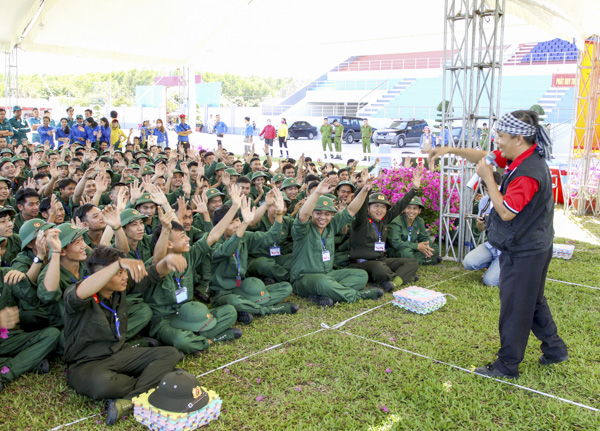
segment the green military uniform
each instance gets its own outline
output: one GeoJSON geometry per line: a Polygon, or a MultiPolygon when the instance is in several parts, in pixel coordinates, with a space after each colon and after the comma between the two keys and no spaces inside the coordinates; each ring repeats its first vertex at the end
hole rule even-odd
{"type": "MultiPolygon", "coordinates": [[[[122,398],[129,399],[158,385],[164,375],[171,372],[180,359],[179,352],[171,347],[134,348],[125,343],[130,317],[125,292],[114,292],[109,300],[98,294],[86,299],[80,299],[76,293],[76,285],[71,285],[64,294],[65,314],[65,349],[64,358],[68,366],[67,375],[68,383],[78,393],[95,399],[114,398],[122,398]],[[118,327],[114,312],[120,321],[118,327]]],[[[154,268],[150,268],[148,277],[142,283],[150,283],[160,279],[154,268]]]]}
{"type": "Polygon", "coordinates": [[[326,124],[328,125],[323,124],[320,128],[320,131],[322,140],[322,144],[323,152],[327,151],[325,150],[328,145],[330,153],[332,151],[332,147],[331,136],[333,132],[333,125],[331,124],[326,124]]]}
{"type": "MultiPolygon", "coordinates": [[[[2,122],[0,122],[0,131],[6,131],[13,132],[13,137],[14,135],[14,131],[11,124],[9,120],[5,118],[6,119],[2,122]]],[[[7,143],[10,143],[11,138],[12,137],[8,136],[6,138],[7,143]]]]}
{"type": "MultiPolygon", "coordinates": [[[[292,264],[292,252],[293,244],[288,239],[293,221],[290,216],[284,216],[281,228],[280,240],[264,248],[250,249],[249,254],[250,259],[248,265],[247,271],[248,275],[255,277],[263,277],[272,279],[279,282],[289,281],[289,274],[292,264]]],[[[255,231],[262,232],[266,232],[270,230],[272,225],[266,213],[261,219],[255,228],[255,231]]]]}
{"type": "Polygon", "coordinates": [[[399,214],[404,210],[417,191],[413,188],[407,192],[403,198],[391,206],[386,197],[381,193],[371,194],[368,200],[361,207],[357,213],[351,229],[350,240],[350,260],[352,268],[359,268],[368,272],[371,281],[381,283],[381,287],[388,291],[398,287],[407,282],[413,281],[415,275],[418,269],[418,263],[413,259],[390,258],[385,245],[386,241],[390,236],[387,225],[399,214]],[[384,218],[379,221],[373,220],[368,213],[369,205],[378,203],[384,204],[388,209],[384,218]]]}
{"type": "MultiPolygon", "coordinates": [[[[209,287],[212,276],[211,273],[211,264],[210,259],[202,259],[199,270],[197,268],[194,273],[194,294],[201,298],[204,296],[210,296],[210,291],[209,287]]],[[[206,231],[197,228],[192,225],[186,234],[190,240],[190,244],[194,244],[202,239],[206,231]]],[[[206,232],[210,232],[209,228],[206,232]]],[[[212,230],[212,223],[211,228],[212,230]]]]}
{"type": "Polygon", "coordinates": [[[370,153],[371,151],[370,144],[371,142],[372,128],[370,125],[365,126],[363,125],[360,130],[361,130],[362,143],[363,153],[370,153]]]}
{"type": "MultiPolygon", "coordinates": [[[[57,191],[53,193],[56,197],[59,203],[60,202],[61,203],[65,211],[65,220],[68,220],[72,218],[72,216],[75,205],[73,204],[72,197],[70,198],[68,202],[64,202],[61,196],[59,191],[57,191]]],[[[101,204],[102,202],[102,197],[101,199],[101,204]]]]}
{"type": "Polygon", "coordinates": [[[13,232],[18,233],[20,229],[23,225],[25,222],[24,217],[23,219],[22,213],[19,212],[14,218],[13,221],[13,232]]]}
{"type": "MultiPolygon", "coordinates": [[[[16,147],[17,145],[24,144],[25,141],[27,141],[27,135],[31,130],[28,123],[22,118],[18,119],[14,116],[9,122],[13,130],[13,135],[9,141],[16,147]]],[[[15,108],[20,108],[17,110],[21,110],[20,107],[15,106],[13,109],[13,113],[15,112],[15,108]]]]}
{"type": "Polygon", "coordinates": [[[152,284],[146,293],[145,299],[152,309],[152,318],[150,328],[150,335],[157,338],[161,343],[174,346],[185,353],[193,353],[208,348],[209,344],[207,339],[225,331],[235,323],[237,316],[235,309],[231,306],[216,307],[210,311],[216,318],[218,323],[210,334],[195,331],[183,330],[172,326],[171,321],[177,314],[184,304],[193,300],[194,290],[194,274],[200,267],[203,260],[209,259],[212,250],[207,241],[207,233],[202,238],[190,247],[190,251],[182,254],[187,262],[187,268],[183,274],[172,272],[163,279],[152,284]]]}
{"type": "Polygon", "coordinates": [[[421,217],[416,217],[411,227],[404,213],[395,219],[389,226],[388,239],[391,248],[389,252],[390,256],[416,259],[420,265],[430,265],[439,263],[436,258],[439,254],[439,248],[436,242],[430,240],[424,221],[421,217]],[[420,242],[427,242],[435,251],[434,255],[428,259],[417,247],[420,242]]]}
{"type": "Polygon", "coordinates": [[[0,246],[4,245],[3,242],[6,241],[6,248],[0,262],[0,266],[10,267],[13,261],[21,251],[21,240],[18,234],[14,234],[10,237],[6,238],[0,237],[0,246]]]}
{"type": "Polygon", "coordinates": [[[287,312],[291,312],[288,306],[280,303],[292,293],[292,286],[287,282],[281,282],[265,286],[264,282],[258,278],[252,277],[246,277],[248,266],[248,256],[249,250],[267,249],[276,243],[281,243],[282,224],[276,221],[267,232],[245,232],[241,239],[238,235],[234,235],[226,240],[221,239],[212,256],[212,267],[213,279],[210,287],[214,292],[213,305],[233,305],[237,311],[263,315],[287,312]]]}
{"type": "MultiPolygon", "coordinates": [[[[294,243],[293,248],[293,264],[290,276],[296,294],[303,297],[314,295],[326,296],[336,302],[353,302],[362,298],[361,291],[367,283],[368,275],[365,271],[358,269],[347,269],[333,270],[333,265],[335,250],[335,235],[347,224],[354,220],[346,208],[340,213],[335,215],[321,234],[317,228],[310,219],[302,224],[298,218],[294,220],[291,231],[294,243]]],[[[336,212],[331,199],[320,197],[315,209],[336,212]]]]}
{"type": "MultiPolygon", "coordinates": [[[[343,133],[344,129],[343,125],[338,122],[338,124],[335,128],[335,134],[334,138],[335,150],[336,152],[341,153],[342,151],[342,145],[343,133]]],[[[339,154],[335,157],[341,158],[341,154],[339,154]]]]}
{"type": "MultiPolygon", "coordinates": [[[[7,384],[19,376],[31,370],[35,369],[48,354],[55,349],[61,332],[55,328],[46,328],[38,331],[27,332],[17,329],[10,329],[6,338],[0,337],[0,367],[2,371],[0,375],[0,384],[7,384]]],[[[15,293],[20,290],[25,291],[30,290],[29,281],[26,279],[11,287],[3,281],[5,276],[12,268],[0,268],[0,310],[10,306],[16,305],[15,293]]]]}
{"type": "MultiPolygon", "coordinates": [[[[295,178],[286,178],[280,187],[281,191],[285,193],[285,189],[292,187],[297,187],[299,190],[301,186],[295,178]]],[[[294,200],[288,198],[287,214],[291,214],[294,211],[296,204],[301,200],[300,191],[294,200]]],[[[286,196],[287,198],[287,193],[286,196]]]]}

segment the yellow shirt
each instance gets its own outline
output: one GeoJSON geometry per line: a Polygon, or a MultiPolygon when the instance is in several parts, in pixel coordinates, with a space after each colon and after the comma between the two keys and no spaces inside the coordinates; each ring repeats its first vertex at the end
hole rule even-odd
{"type": "Polygon", "coordinates": [[[287,124],[282,123],[279,127],[278,129],[277,136],[279,137],[283,137],[287,138],[288,136],[288,128],[287,124]]]}
{"type": "Polygon", "coordinates": [[[116,148],[120,148],[120,138],[121,136],[125,138],[125,140],[127,139],[127,135],[119,128],[111,128],[111,135],[110,144],[111,146],[115,146],[116,148]]]}

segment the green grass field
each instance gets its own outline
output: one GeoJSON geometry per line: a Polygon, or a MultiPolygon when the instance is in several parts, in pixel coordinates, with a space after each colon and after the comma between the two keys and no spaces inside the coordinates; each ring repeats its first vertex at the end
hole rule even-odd
{"type": "MultiPolygon", "coordinates": [[[[287,340],[311,334],[202,377],[202,385],[218,393],[224,401],[222,416],[207,427],[216,430],[390,430],[410,429],[425,430],[486,430],[505,429],[544,430],[600,430],[600,413],[592,411],[449,367],[430,360],[357,338],[333,329],[321,329],[321,322],[331,326],[392,299],[391,293],[380,300],[339,305],[327,310],[320,309],[299,298],[294,298],[302,307],[295,316],[267,316],[246,327],[240,340],[214,346],[197,356],[187,356],[182,367],[198,375],[287,340]]],[[[499,303],[497,289],[483,286],[480,271],[450,279],[467,271],[451,262],[440,266],[421,268],[419,285],[425,287],[440,282],[433,289],[454,295],[442,309],[425,316],[413,314],[388,304],[346,323],[341,330],[467,368],[493,361],[499,345],[497,326],[499,303]]],[[[600,291],[548,281],[546,294],[561,335],[569,346],[571,359],[567,362],[546,369],[538,365],[539,342],[531,335],[518,384],[600,409],[600,380],[599,331],[600,291]]],[[[96,416],[63,429],[88,430],[104,428],[105,403],[95,402],[75,394],[67,385],[64,363],[54,362],[49,375],[28,374],[9,385],[0,395],[0,428],[8,430],[35,430],[48,429],[92,415],[96,416]]],[[[600,287],[599,249],[585,243],[577,243],[573,260],[553,260],[548,277],[600,287]]],[[[129,417],[112,428],[117,430],[146,429],[129,417]]]]}

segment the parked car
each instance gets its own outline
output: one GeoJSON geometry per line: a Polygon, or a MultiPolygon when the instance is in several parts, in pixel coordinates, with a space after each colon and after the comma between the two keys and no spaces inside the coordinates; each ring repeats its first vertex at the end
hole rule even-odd
{"type": "MultiPolygon", "coordinates": [[[[464,127],[453,127],[452,130],[452,134],[454,141],[454,145],[459,147],[459,143],[462,136],[464,132],[464,127]]],[[[473,140],[475,143],[474,147],[478,147],[479,143],[481,139],[481,131],[478,129],[474,130],[472,130],[472,136],[473,140]]]]}
{"type": "MultiPolygon", "coordinates": [[[[327,117],[329,123],[332,124],[336,120],[343,125],[344,129],[343,139],[346,143],[351,144],[355,141],[361,141],[362,135],[360,129],[363,123],[363,118],[337,115],[332,115],[327,117]]],[[[334,133],[332,133],[332,138],[334,137],[334,133]]],[[[373,132],[377,129],[373,128],[373,132]]]]}
{"type": "Polygon", "coordinates": [[[396,119],[391,121],[385,129],[378,130],[373,133],[372,141],[378,146],[381,144],[394,145],[400,148],[410,143],[419,143],[424,127],[429,124],[424,120],[410,120],[396,119]]]}
{"type": "Polygon", "coordinates": [[[288,127],[289,138],[297,139],[301,137],[305,137],[311,140],[318,134],[316,127],[305,121],[295,121],[292,125],[288,127]]]}

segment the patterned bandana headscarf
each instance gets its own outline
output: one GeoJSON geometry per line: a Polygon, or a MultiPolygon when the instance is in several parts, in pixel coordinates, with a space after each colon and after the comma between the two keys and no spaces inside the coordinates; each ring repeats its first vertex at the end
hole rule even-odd
{"type": "Polygon", "coordinates": [[[538,152],[547,160],[551,160],[552,143],[545,127],[539,125],[536,127],[516,118],[512,113],[506,113],[501,117],[496,126],[496,131],[506,133],[513,135],[521,135],[525,137],[535,136],[535,140],[538,152]]]}

